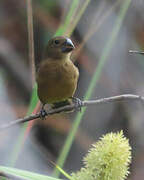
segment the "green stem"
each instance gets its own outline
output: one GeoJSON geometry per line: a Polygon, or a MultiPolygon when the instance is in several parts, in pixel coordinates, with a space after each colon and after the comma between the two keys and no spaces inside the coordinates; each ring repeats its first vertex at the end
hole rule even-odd
{"type": "MultiPolygon", "coordinates": [[[[115,41],[125,16],[131,1],[132,0],[125,0],[125,2],[123,3],[118,16],[115,26],[114,26],[111,34],[109,39],[106,44],[104,48],[103,53],[100,58],[98,65],[90,83],[89,87],[85,95],[84,99],[87,100],[91,97],[93,91],[96,86],[102,71],[104,65],[110,53],[115,41]]],[[[76,117],[70,132],[63,147],[59,157],[56,164],[62,168],[64,165],[65,161],[67,157],[71,147],[74,140],[75,135],[79,126],[83,116],[86,110],[86,108],[84,107],[81,112],[78,113],[76,117]]],[[[60,173],[57,168],[55,168],[53,174],[55,177],[59,177],[60,173]]]]}
{"type": "Polygon", "coordinates": [[[62,24],[59,28],[57,32],[56,30],[55,36],[59,36],[65,33],[66,31],[69,27],[72,20],[71,16],[72,17],[73,17],[79,4],[79,0],[73,0],[68,14],[66,17],[64,24],[62,24]]]}
{"type": "MultiPolygon", "coordinates": [[[[28,123],[24,123],[21,128],[21,130],[20,134],[17,139],[16,143],[10,157],[12,157],[9,160],[8,165],[12,167],[15,165],[16,160],[17,160],[20,153],[21,148],[24,142],[24,137],[25,131],[28,126],[28,123]]],[[[37,87],[35,83],[35,86],[34,86],[32,95],[29,108],[27,114],[28,115],[30,115],[35,107],[38,101],[37,92],[37,87]]]]}
{"type": "MultiPolygon", "coordinates": [[[[26,123],[22,125],[20,134],[19,135],[17,139],[16,138],[16,142],[14,148],[11,153],[8,163],[7,163],[8,165],[13,167],[15,164],[16,160],[17,160],[21,150],[22,146],[24,142],[24,135],[26,130],[28,126],[28,123],[26,123]]],[[[55,36],[59,35],[63,35],[66,29],[71,21],[71,16],[74,15],[75,11],[75,10],[77,7],[79,3],[79,0],[73,0],[68,14],[66,17],[63,27],[62,29],[62,26],[60,26],[55,34],[55,36]]],[[[30,102],[29,109],[27,113],[27,115],[30,115],[33,111],[36,106],[37,102],[38,102],[37,91],[37,87],[36,82],[32,92],[32,96],[30,102]]]]}

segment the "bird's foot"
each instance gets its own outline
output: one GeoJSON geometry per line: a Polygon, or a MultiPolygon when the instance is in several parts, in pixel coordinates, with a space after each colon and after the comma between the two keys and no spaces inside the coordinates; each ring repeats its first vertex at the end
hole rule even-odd
{"type": "Polygon", "coordinates": [[[44,109],[44,105],[43,105],[40,111],[40,119],[45,120],[47,118],[45,118],[47,114],[46,110],[44,109]]]}
{"type": "Polygon", "coordinates": [[[71,97],[72,101],[75,105],[75,108],[79,111],[81,112],[81,108],[83,105],[83,103],[79,98],[75,97],[71,97]]]}

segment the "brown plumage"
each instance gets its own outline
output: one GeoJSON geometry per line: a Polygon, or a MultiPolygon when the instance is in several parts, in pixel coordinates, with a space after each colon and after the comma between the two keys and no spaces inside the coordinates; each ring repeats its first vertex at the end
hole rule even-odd
{"type": "Polygon", "coordinates": [[[74,48],[74,46],[72,42],[69,38],[63,37],[55,37],[50,40],[47,45],[43,60],[40,63],[38,68],[36,80],[37,80],[38,88],[38,96],[40,100],[43,104],[57,104],[57,103],[69,100],[69,98],[73,97],[74,94],[77,87],[77,83],[79,75],[79,72],[77,68],[70,59],[70,55],[72,51],[74,48]]]}

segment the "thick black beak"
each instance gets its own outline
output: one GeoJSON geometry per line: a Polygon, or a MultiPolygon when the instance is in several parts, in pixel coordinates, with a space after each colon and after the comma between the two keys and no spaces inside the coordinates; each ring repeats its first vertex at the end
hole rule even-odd
{"type": "Polygon", "coordinates": [[[62,51],[64,53],[69,53],[70,52],[75,48],[73,43],[72,42],[68,37],[64,43],[63,42],[62,51]]]}

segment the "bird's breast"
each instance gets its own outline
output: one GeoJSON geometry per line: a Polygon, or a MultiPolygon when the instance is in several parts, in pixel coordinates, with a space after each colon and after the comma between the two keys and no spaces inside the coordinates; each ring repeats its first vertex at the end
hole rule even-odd
{"type": "Polygon", "coordinates": [[[38,95],[40,99],[43,103],[49,103],[49,104],[65,100],[70,97],[72,97],[76,89],[77,85],[78,76],[79,76],[78,70],[73,63],[69,60],[68,60],[64,62],[54,62],[48,61],[43,62],[39,68],[37,77],[38,89],[38,95]]]}

